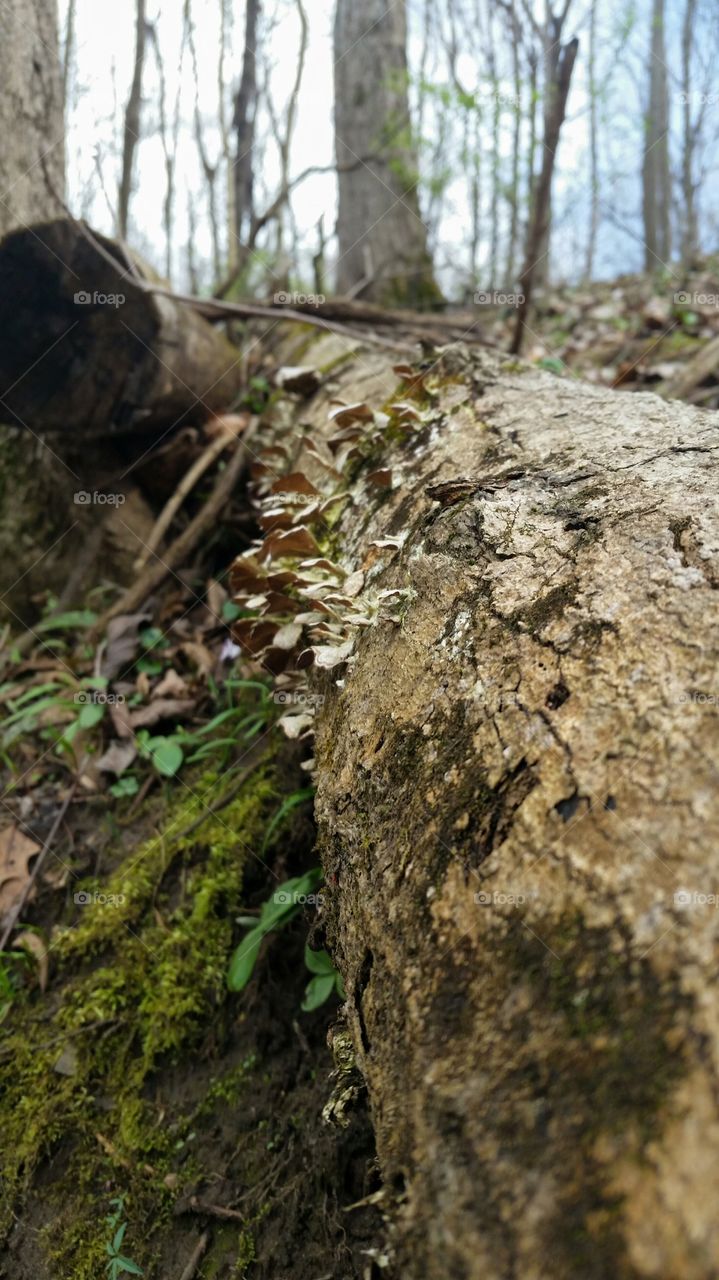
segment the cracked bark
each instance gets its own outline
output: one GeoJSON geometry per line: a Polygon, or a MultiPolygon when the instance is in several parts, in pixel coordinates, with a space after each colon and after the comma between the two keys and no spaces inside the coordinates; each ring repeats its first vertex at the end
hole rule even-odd
{"type": "Polygon", "coordinates": [[[0,157],[0,239],[10,229],[23,223],[32,223],[61,213],[55,192],[62,194],[64,179],[64,132],[62,83],[59,58],[56,4],[53,0],[5,0],[0,9],[0,125],[3,141],[0,157]]]}
{"type": "MultiPolygon", "coordinates": [[[[381,463],[394,469],[395,488],[380,498],[360,476],[352,485],[353,501],[333,535],[345,567],[366,569],[366,583],[411,591],[402,625],[385,622],[365,631],[341,686],[328,674],[316,680],[325,697],[317,733],[319,832],[327,880],[327,934],[348,991],[346,1014],[371,1101],[398,1269],[403,1280],[624,1277],[702,1280],[719,1274],[719,1230],[714,1209],[719,1186],[717,914],[710,897],[719,891],[719,855],[716,847],[719,677],[719,521],[715,496],[719,434],[715,416],[647,395],[623,396],[452,347],[438,366],[430,423],[411,440],[393,444],[381,463]],[[471,481],[469,493],[445,508],[427,498],[426,485],[460,478],[471,481]],[[370,548],[371,541],[403,532],[402,551],[370,548]]],[[[322,435],[330,398],[365,399],[374,407],[402,397],[381,356],[363,356],[335,375],[301,418],[322,435]]],[[[321,368],[339,345],[323,338],[313,354],[321,368]]]]}

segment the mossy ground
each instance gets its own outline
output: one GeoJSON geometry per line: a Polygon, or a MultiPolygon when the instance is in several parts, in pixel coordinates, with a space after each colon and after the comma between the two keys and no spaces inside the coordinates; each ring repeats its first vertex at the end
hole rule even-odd
{"type": "Polygon", "coordinates": [[[274,884],[314,863],[312,825],[299,809],[260,858],[265,831],[296,767],[272,747],[256,761],[242,788],[221,811],[194,825],[227,784],[224,779],[204,773],[168,789],[171,799],[139,821],[144,836],[123,852],[117,845],[106,880],[81,886],[108,899],[89,902],[53,932],[50,990],[26,995],[11,1010],[0,1055],[0,1112],[2,1187],[0,1209],[7,1250],[0,1275],[16,1280],[95,1280],[106,1273],[110,1200],[122,1196],[127,1227],[122,1250],[152,1279],[181,1273],[203,1228],[210,1227],[211,1241],[197,1275],[201,1278],[320,1274],[341,1259],[352,1276],[352,1226],[365,1246],[379,1215],[362,1210],[355,1225],[340,1217],[339,1205],[365,1195],[373,1161],[369,1121],[362,1114],[340,1142],[319,1121],[332,1064],[324,1040],[337,1003],[306,1016],[299,1011],[307,976],[301,959],[308,923],[300,918],[267,942],[251,985],[240,997],[226,991],[227,962],[241,934],[234,918],[266,898],[274,884]],[[196,1211],[189,1202],[193,1194],[236,1215],[225,1220],[196,1211]],[[292,1257],[300,1242],[309,1268],[292,1257]]]}

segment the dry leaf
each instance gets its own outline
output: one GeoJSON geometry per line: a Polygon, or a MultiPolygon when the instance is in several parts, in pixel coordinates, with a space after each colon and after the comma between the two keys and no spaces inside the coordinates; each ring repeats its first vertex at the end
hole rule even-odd
{"type": "Polygon", "coordinates": [[[109,681],[114,679],[123,669],[131,665],[140,646],[139,630],[151,620],[149,613],[121,614],[108,623],[106,635],[107,641],[100,669],[100,675],[109,681]]]}
{"type": "Polygon", "coordinates": [[[31,859],[41,852],[41,846],[26,836],[19,827],[13,825],[0,830],[0,916],[9,912],[18,901],[31,879],[29,864],[31,859]]]}
{"type": "Polygon", "coordinates": [[[188,641],[181,645],[181,650],[198,672],[205,677],[211,675],[214,669],[215,663],[215,659],[212,653],[202,642],[188,641]]]}
{"type": "Polygon", "coordinates": [[[23,949],[33,955],[37,963],[38,982],[41,992],[46,992],[49,972],[48,951],[45,944],[38,934],[31,931],[24,931],[13,940],[12,949],[23,949]]]}
{"type": "Polygon", "coordinates": [[[132,764],[137,755],[137,749],[132,741],[126,740],[122,741],[118,740],[114,741],[97,761],[97,767],[98,771],[113,773],[119,776],[132,764]]]}
{"type": "Polygon", "coordinates": [[[158,699],[147,706],[136,709],[130,715],[130,724],[135,729],[142,727],[151,727],[165,720],[174,719],[189,715],[195,709],[195,701],[190,699],[158,699]]]}
{"type": "Polygon", "coordinates": [[[188,687],[186,682],[174,668],[169,668],[155,687],[152,694],[153,699],[165,697],[182,697],[188,694],[188,687]]]}

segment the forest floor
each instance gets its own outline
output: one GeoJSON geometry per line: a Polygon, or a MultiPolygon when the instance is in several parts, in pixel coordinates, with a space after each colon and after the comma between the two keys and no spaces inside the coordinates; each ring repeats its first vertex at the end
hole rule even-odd
{"type": "MultiPolygon", "coordinates": [[[[304,768],[308,750],[283,738],[271,678],[240,656],[231,635],[238,612],[226,589],[227,562],[248,542],[248,506],[240,493],[217,531],[192,559],[193,591],[183,591],[172,576],[141,611],[118,616],[99,644],[90,633],[107,599],[95,592],[60,613],[54,583],[33,603],[32,633],[6,635],[0,679],[0,829],[0,920],[7,921],[20,894],[27,894],[21,925],[0,955],[0,1215],[2,1280],[93,1280],[142,1274],[153,1280],[367,1280],[388,1273],[381,1191],[367,1102],[343,1042],[340,998],[322,947],[310,777],[304,768]],[[282,886],[298,877],[302,902],[277,917],[236,990],[227,987],[233,957],[282,886]],[[322,1118],[334,1090],[333,1124],[322,1118]]],[[[553,290],[540,300],[526,357],[554,370],[630,390],[658,389],[719,332],[719,274],[710,265],[687,284],[687,302],[676,302],[669,283],[637,277],[580,290],[553,290]]],[[[251,372],[244,410],[272,415],[277,402],[269,352],[251,372]]],[[[482,331],[504,346],[513,314],[500,306],[487,309],[482,331]]],[[[718,372],[702,379],[691,397],[710,409],[719,406],[718,372]]],[[[189,497],[172,528],[182,528],[206,498],[209,479],[189,497]]]]}

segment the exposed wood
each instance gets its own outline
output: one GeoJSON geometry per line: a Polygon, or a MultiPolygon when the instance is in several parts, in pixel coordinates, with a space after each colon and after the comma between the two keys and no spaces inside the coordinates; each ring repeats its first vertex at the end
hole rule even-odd
{"type": "MultiPolygon", "coordinates": [[[[490,353],[451,347],[426,371],[428,425],[376,438],[394,487],[379,492],[356,470],[348,506],[333,527],[333,559],[363,584],[350,606],[367,620],[391,591],[405,601],[396,619],[358,624],[350,634],[351,661],[309,677],[317,702],[317,806],[328,941],[348,993],[346,1009],[357,1061],[368,1084],[384,1186],[398,1193],[390,1212],[397,1273],[405,1280],[504,1280],[511,1275],[560,1278],[625,1276],[703,1280],[719,1272],[719,1241],[714,1206],[719,1186],[719,995],[715,981],[719,740],[715,725],[719,661],[719,528],[716,498],[719,444],[716,416],[650,395],[622,395],[515,364],[508,370],[490,353]]],[[[320,447],[337,428],[328,419],[332,398],[379,408],[404,393],[381,355],[365,351],[357,369],[349,361],[300,413],[304,430],[320,447]]],[[[301,452],[287,464],[322,488],[320,464],[301,452]]],[[[317,364],[332,357],[333,342],[322,338],[311,355],[317,364]]],[[[258,558],[262,574],[283,564],[258,558]]]]}
{"type": "Polygon", "coordinates": [[[672,399],[687,399],[708,377],[719,376],[719,337],[715,337],[705,345],[681,367],[673,379],[662,388],[662,395],[672,399]]]}
{"type": "Polygon", "coordinates": [[[67,219],[15,231],[0,244],[0,328],[5,336],[0,351],[0,402],[6,421],[41,431],[66,431],[82,436],[163,429],[228,407],[242,384],[240,353],[193,308],[177,303],[167,291],[151,292],[142,287],[142,272],[148,280],[151,274],[123,245],[98,236],[94,243],[67,219]],[[103,247],[105,258],[94,245],[103,247]]]}

